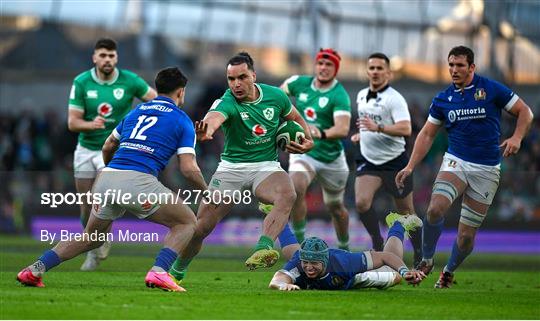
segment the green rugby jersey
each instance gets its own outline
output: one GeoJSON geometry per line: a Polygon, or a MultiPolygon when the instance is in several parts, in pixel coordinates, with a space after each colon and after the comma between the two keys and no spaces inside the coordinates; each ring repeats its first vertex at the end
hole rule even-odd
{"type": "MultiPolygon", "coordinates": [[[[287,94],[296,98],[296,106],[299,112],[306,121],[308,125],[313,125],[322,130],[327,129],[334,126],[334,116],[345,115],[351,116],[351,102],[348,94],[342,85],[335,79],[332,87],[324,89],[317,89],[314,85],[315,78],[312,76],[304,76],[294,75],[287,79],[285,83],[284,89],[287,94]]],[[[306,154],[324,163],[329,163],[338,158],[344,148],[340,139],[326,139],[324,140],[314,139],[314,148],[306,154]]]]}
{"type": "Polygon", "coordinates": [[[116,76],[111,80],[106,82],[99,79],[94,68],[80,74],[74,79],[69,98],[69,108],[74,108],[84,111],[83,119],[87,121],[92,121],[96,116],[100,115],[105,118],[105,129],[79,133],[78,141],[80,145],[91,150],[101,150],[102,146],[109,135],[118,124],[131,109],[132,104],[134,97],[141,99],[144,97],[150,88],[144,80],[134,73],[127,70],[119,69],[115,69],[116,76]]]}
{"type": "Polygon", "coordinates": [[[256,83],[255,85],[260,94],[258,99],[252,102],[238,102],[228,88],[222,97],[214,102],[209,112],[220,112],[226,119],[222,126],[225,136],[224,150],[221,155],[221,159],[234,163],[270,161],[276,161],[278,156],[276,142],[276,134],[280,123],[280,119],[287,116],[292,110],[292,105],[288,97],[279,88],[269,85],[256,83]]]}

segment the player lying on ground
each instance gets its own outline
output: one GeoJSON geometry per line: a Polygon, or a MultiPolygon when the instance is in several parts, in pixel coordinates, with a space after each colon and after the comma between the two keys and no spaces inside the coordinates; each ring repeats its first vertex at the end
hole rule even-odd
{"type": "Polygon", "coordinates": [[[185,291],[182,287],[178,286],[167,272],[178,255],[185,247],[195,231],[196,217],[189,207],[183,204],[181,199],[176,200],[174,194],[157,180],[157,175],[167,164],[172,155],[177,154],[180,168],[183,175],[197,189],[205,191],[207,187],[195,158],[195,132],[192,121],[178,106],[183,104],[187,79],[177,67],[163,69],[158,74],[155,81],[159,96],[150,102],[139,105],[123,119],[106,141],[102,151],[104,162],[107,166],[98,176],[93,188],[94,194],[108,195],[109,190],[123,191],[122,200],[129,192],[132,198],[136,195],[159,195],[159,203],[142,203],[130,201],[119,204],[112,198],[105,199],[104,203],[94,205],[82,239],[59,242],[52,250],[45,251],[38,260],[18,273],[17,280],[27,286],[43,287],[42,274],[64,261],[103,245],[103,235],[109,231],[114,220],[121,218],[127,209],[138,217],[169,227],[169,231],[164,240],[164,246],[159,253],[152,268],[146,275],[145,282],[148,287],[155,287],[168,291],[185,291]],[[165,199],[162,195],[172,196],[165,199]]]}
{"type": "Polygon", "coordinates": [[[356,288],[373,288],[385,289],[400,283],[402,278],[412,285],[418,284],[426,277],[423,272],[408,269],[402,259],[403,253],[403,241],[405,234],[422,226],[422,221],[416,216],[410,215],[402,216],[395,213],[390,213],[386,220],[390,228],[383,252],[369,251],[357,253],[336,249],[329,249],[327,245],[322,239],[315,237],[309,237],[300,246],[287,225],[279,237],[283,254],[289,260],[282,269],[276,272],[268,286],[272,289],[287,291],[306,289],[335,290],[344,290],[356,288]]]}

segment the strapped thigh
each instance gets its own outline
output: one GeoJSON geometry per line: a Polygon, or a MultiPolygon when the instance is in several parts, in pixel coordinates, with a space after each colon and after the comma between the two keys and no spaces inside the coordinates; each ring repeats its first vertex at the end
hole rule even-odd
{"type": "Polygon", "coordinates": [[[462,223],[465,225],[470,226],[475,228],[479,228],[483,222],[485,218],[486,214],[482,214],[474,210],[468,206],[464,203],[463,202],[460,216],[460,223],[462,223]]]}
{"type": "Polygon", "coordinates": [[[455,202],[454,201],[459,195],[458,189],[451,183],[447,181],[443,180],[436,180],[433,186],[433,188],[432,195],[433,195],[437,194],[446,197],[450,202],[451,203],[455,202]]]}

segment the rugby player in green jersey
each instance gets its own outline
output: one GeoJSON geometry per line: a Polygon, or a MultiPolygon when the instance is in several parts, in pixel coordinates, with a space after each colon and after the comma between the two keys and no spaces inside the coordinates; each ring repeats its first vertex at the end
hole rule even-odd
{"type": "Polygon", "coordinates": [[[296,197],[291,180],[279,164],[276,143],[276,135],[278,127],[283,120],[295,120],[306,130],[306,138],[299,143],[292,142],[286,147],[289,153],[306,153],[314,146],[307,125],[288,98],[279,88],[257,82],[252,59],[248,53],[241,52],[230,59],[227,66],[227,78],[229,88],[221,98],[215,101],[203,120],[196,123],[197,138],[201,141],[211,140],[216,130],[221,126],[225,136],[225,144],[220,163],[209,184],[211,195],[211,202],[201,202],[197,215],[198,219],[194,235],[169,272],[179,281],[184,278],[188,265],[200,250],[204,239],[210,234],[221,219],[227,215],[238,200],[233,201],[235,193],[242,192],[242,201],[248,191],[250,198],[252,193],[259,201],[275,205],[263,222],[262,234],[254,249],[254,253],[245,263],[249,269],[273,266],[279,257],[279,253],[273,249],[274,241],[285,225],[296,197]],[[216,192],[221,198],[221,202],[216,200],[216,192]]]}
{"type": "Polygon", "coordinates": [[[308,124],[311,134],[314,139],[314,148],[307,153],[300,155],[290,154],[289,173],[297,195],[297,199],[291,212],[293,230],[299,242],[304,240],[307,210],[305,196],[307,190],[312,181],[316,178],[321,185],[323,193],[323,200],[329,211],[336,231],[339,249],[349,249],[349,235],[348,231],[349,219],[348,212],[344,205],[344,194],[349,172],[342,144],[340,140],[348,135],[350,127],[351,107],[350,99],[346,91],[336,78],[341,59],[338,53],[331,49],[322,49],[316,54],[315,76],[299,75],[290,76],[281,86],[285,93],[295,97],[298,110],[308,124]]]}
{"type": "MultiPolygon", "coordinates": [[[[157,96],[156,92],[142,79],[134,73],[127,70],[115,68],[118,62],[117,45],[113,39],[103,38],[96,42],[92,58],[95,67],[80,74],[74,79],[69,98],[68,127],[70,131],[79,133],[78,142],[74,155],[74,174],[77,193],[86,193],[90,191],[98,171],[104,167],[101,150],[104,142],[118,124],[131,109],[132,103],[135,97],[147,102],[157,96]]],[[[80,269],[84,271],[91,271],[96,269],[100,261],[107,257],[110,247],[110,243],[105,243],[101,248],[88,252],[86,259],[80,269]]],[[[92,204],[82,204],[80,210],[81,223],[85,226],[88,220],[92,204]]]]}

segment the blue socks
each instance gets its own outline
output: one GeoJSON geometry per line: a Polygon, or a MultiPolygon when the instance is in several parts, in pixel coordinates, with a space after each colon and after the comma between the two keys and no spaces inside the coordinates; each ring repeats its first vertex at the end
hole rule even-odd
{"type": "Polygon", "coordinates": [[[291,230],[289,226],[289,224],[286,224],[284,228],[280,234],[278,235],[278,239],[280,243],[281,248],[282,248],[289,245],[298,243],[298,242],[295,236],[291,230]]]}
{"type": "Polygon", "coordinates": [[[472,247],[471,250],[466,252],[462,252],[459,248],[456,240],[455,239],[452,250],[451,255],[448,260],[447,264],[445,268],[445,272],[448,272],[453,273],[457,268],[472,251],[472,247]]]}
{"type": "Polygon", "coordinates": [[[405,230],[401,222],[397,221],[391,226],[391,227],[389,231],[388,230],[387,240],[391,237],[393,236],[399,238],[403,243],[405,230]]]}
{"type": "Polygon", "coordinates": [[[61,260],[57,254],[52,250],[47,250],[47,251],[43,253],[41,257],[37,260],[42,262],[46,271],[47,271],[60,264],[61,260]]]}
{"type": "Polygon", "coordinates": [[[178,256],[176,252],[169,248],[162,248],[156,258],[154,265],[155,267],[159,267],[163,269],[165,271],[169,271],[169,270],[171,266],[178,256]]]}
{"type": "Polygon", "coordinates": [[[434,255],[437,243],[442,231],[444,224],[444,218],[441,218],[441,220],[433,225],[429,223],[426,216],[424,219],[423,232],[423,259],[432,259],[434,255]]]}

